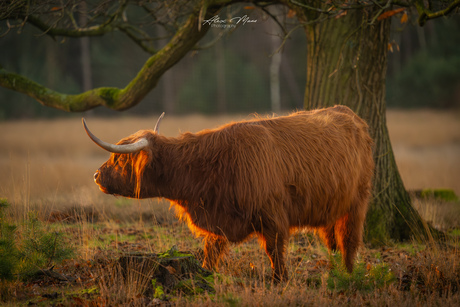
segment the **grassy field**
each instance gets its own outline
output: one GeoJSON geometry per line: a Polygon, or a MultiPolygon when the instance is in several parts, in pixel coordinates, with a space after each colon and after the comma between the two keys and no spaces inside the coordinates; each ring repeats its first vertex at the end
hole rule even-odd
{"type": "MultiPolygon", "coordinates": [[[[359,305],[382,306],[394,305],[425,306],[438,305],[459,306],[460,267],[458,241],[454,236],[448,247],[412,242],[404,244],[392,244],[378,249],[362,248],[356,273],[351,276],[342,274],[334,265],[336,261],[312,234],[302,233],[291,238],[288,251],[289,282],[276,285],[271,284],[268,259],[255,240],[233,247],[219,270],[208,283],[213,287],[203,292],[199,285],[190,284],[187,291],[166,291],[162,294],[144,274],[135,274],[127,280],[114,265],[120,253],[131,251],[162,253],[174,246],[183,251],[191,251],[199,257],[200,241],[194,238],[184,224],[176,221],[167,202],[160,200],[129,200],[102,194],[92,180],[93,172],[110,156],[91,142],[84,132],[79,118],[68,119],[0,122],[0,198],[6,198],[11,206],[4,211],[3,221],[16,225],[19,235],[30,228],[30,212],[36,212],[35,217],[45,232],[63,234],[63,243],[74,250],[73,256],[62,262],[53,263],[55,272],[71,277],[71,281],[49,276],[0,283],[0,300],[9,305],[26,304],[101,305],[209,305],[235,306],[244,305],[273,306],[300,305],[359,305]]],[[[390,110],[387,116],[389,130],[398,166],[407,189],[416,190],[427,188],[450,188],[460,195],[460,112],[410,111],[390,110]]],[[[115,142],[133,132],[154,126],[156,118],[132,118],[104,119],[88,117],[87,122],[92,131],[106,141],[115,142]]],[[[414,204],[425,219],[437,227],[455,234],[460,226],[460,203],[415,199],[414,204]]],[[[173,137],[182,131],[197,131],[218,126],[229,121],[242,119],[246,116],[205,117],[197,115],[180,117],[166,116],[159,131],[173,137]]]]}

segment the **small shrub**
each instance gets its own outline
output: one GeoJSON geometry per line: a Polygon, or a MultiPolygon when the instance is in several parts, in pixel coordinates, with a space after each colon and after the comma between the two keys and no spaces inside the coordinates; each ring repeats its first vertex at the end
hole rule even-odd
{"type": "Polygon", "coordinates": [[[9,224],[5,218],[5,210],[9,205],[5,199],[0,199],[0,275],[1,279],[9,280],[13,279],[15,275],[25,278],[31,277],[41,270],[50,268],[52,265],[70,257],[74,252],[64,241],[61,233],[55,232],[48,232],[33,212],[30,212],[28,217],[21,226],[9,224]]]}
{"type": "Polygon", "coordinates": [[[369,264],[367,265],[363,262],[358,262],[355,267],[352,273],[348,273],[341,260],[340,254],[330,256],[332,267],[327,282],[327,286],[330,290],[343,291],[371,291],[382,288],[387,285],[395,281],[396,279],[388,265],[383,263],[373,266],[369,264]]]}
{"type": "Polygon", "coordinates": [[[232,293],[228,293],[219,298],[219,302],[220,301],[225,304],[225,306],[233,307],[240,306],[242,305],[241,301],[243,300],[239,297],[232,293]]]}
{"type": "Polygon", "coordinates": [[[9,205],[6,199],[0,199],[0,280],[11,280],[16,267],[19,261],[19,253],[16,247],[14,238],[16,227],[15,225],[11,225],[5,220],[5,216],[4,211],[9,205]]]}
{"type": "Polygon", "coordinates": [[[34,212],[29,212],[28,218],[24,223],[22,236],[21,249],[20,249],[22,261],[19,267],[19,273],[21,276],[26,278],[34,275],[41,269],[46,269],[51,267],[56,263],[60,263],[62,260],[70,258],[73,254],[73,250],[64,242],[62,233],[56,232],[49,232],[39,220],[34,212]]]}

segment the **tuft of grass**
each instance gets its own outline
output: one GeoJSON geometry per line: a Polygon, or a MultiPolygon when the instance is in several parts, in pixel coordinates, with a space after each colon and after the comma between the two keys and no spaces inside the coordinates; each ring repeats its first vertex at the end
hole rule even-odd
{"type": "MultiPolygon", "coordinates": [[[[119,263],[112,263],[104,267],[99,267],[99,274],[98,285],[102,301],[108,306],[126,305],[139,306],[143,305],[144,297],[146,295],[151,296],[146,292],[152,289],[152,286],[156,286],[152,282],[152,276],[157,267],[153,267],[147,272],[142,269],[142,264],[128,262],[126,266],[122,267],[119,263]]],[[[155,294],[160,298],[160,289],[157,287],[153,287],[155,294]]]]}
{"type": "Polygon", "coordinates": [[[459,202],[460,200],[459,198],[452,189],[447,189],[443,188],[445,189],[423,189],[420,193],[420,197],[423,198],[432,198],[444,201],[453,202],[459,202]]]}
{"type": "Polygon", "coordinates": [[[412,197],[414,209],[415,208],[425,221],[437,229],[443,231],[447,231],[456,228],[460,228],[460,202],[456,202],[448,201],[432,198],[426,198],[412,197]]]}
{"type": "Polygon", "coordinates": [[[403,268],[404,274],[400,279],[402,290],[418,291],[422,293],[448,297],[458,292],[460,288],[460,252],[458,245],[457,239],[450,239],[445,242],[427,245],[425,249],[419,252],[416,258],[415,257],[403,268]]]}
{"type": "Polygon", "coordinates": [[[341,260],[341,254],[330,255],[330,259],[332,266],[332,268],[326,281],[328,289],[343,292],[348,292],[363,291],[368,292],[385,287],[396,281],[396,279],[388,264],[382,263],[373,266],[370,264],[366,264],[363,262],[358,262],[355,267],[352,273],[348,273],[341,260]]]}

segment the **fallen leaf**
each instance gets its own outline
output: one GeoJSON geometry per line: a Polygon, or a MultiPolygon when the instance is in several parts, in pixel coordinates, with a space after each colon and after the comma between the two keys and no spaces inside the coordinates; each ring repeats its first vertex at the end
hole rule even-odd
{"type": "Polygon", "coordinates": [[[288,18],[292,18],[296,16],[296,12],[294,10],[290,9],[288,12],[287,16],[288,18]]]}
{"type": "Polygon", "coordinates": [[[388,50],[392,52],[393,52],[393,48],[391,43],[388,43],[388,50]]]}
{"type": "Polygon", "coordinates": [[[405,8],[399,8],[397,9],[385,12],[378,17],[377,20],[379,20],[379,21],[390,17],[405,10],[405,8]]]}
{"type": "Polygon", "coordinates": [[[316,267],[324,267],[328,265],[328,261],[324,260],[318,260],[316,263],[316,267]]]}
{"type": "Polygon", "coordinates": [[[167,266],[166,268],[170,274],[174,275],[175,273],[176,275],[176,270],[171,266],[167,266]]]}
{"type": "Polygon", "coordinates": [[[82,299],[83,298],[75,297],[75,296],[71,298],[75,301],[75,302],[81,306],[83,306],[87,305],[87,301],[82,299]]]}
{"type": "Polygon", "coordinates": [[[347,15],[348,11],[344,10],[343,9],[340,13],[339,11],[339,14],[335,16],[335,19],[337,19],[346,15],[347,15]]]}
{"type": "Polygon", "coordinates": [[[408,20],[408,15],[406,11],[405,11],[402,16],[400,20],[401,24],[406,23],[408,20]]]}

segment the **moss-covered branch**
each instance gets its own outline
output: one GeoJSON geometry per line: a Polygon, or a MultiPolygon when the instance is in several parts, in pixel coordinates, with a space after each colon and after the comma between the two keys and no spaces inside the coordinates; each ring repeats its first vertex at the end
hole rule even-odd
{"type": "Polygon", "coordinates": [[[448,15],[449,14],[455,9],[459,7],[460,7],[460,0],[452,0],[448,6],[444,9],[433,12],[428,8],[425,6],[424,1],[420,0],[416,0],[414,3],[417,10],[419,14],[418,22],[420,26],[424,26],[424,25],[428,20],[437,18],[448,15]]]}
{"type": "MultiPolygon", "coordinates": [[[[71,112],[76,112],[88,110],[98,106],[105,106],[111,109],[118,110],[123,110],[134,106],[140,102],[156,85],[163,73],[179,61],[187,52],[193,48],[196,44],[206,33],[210,26],[205,25],[198,29],[199,17],[197,12],[191,14],[187,21],[183,24],[172,38],[168,44],[148,59],[135,78],[124,89],[114,88],[97,88],[75,95],[69,95],[57,92],[35,82],[21,75],[0,68],[0,86],[19,92],[23,93],[37,100],[43,105],[71,112]]],[[[207,16],[211,16],[216,13],[219,6],[208,10],[207,16]]]]}

